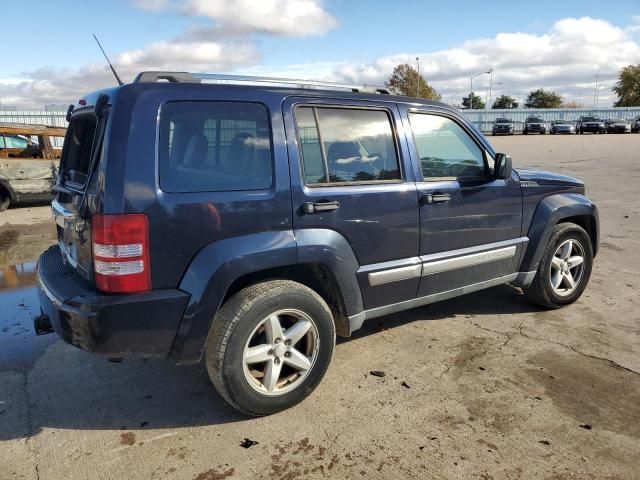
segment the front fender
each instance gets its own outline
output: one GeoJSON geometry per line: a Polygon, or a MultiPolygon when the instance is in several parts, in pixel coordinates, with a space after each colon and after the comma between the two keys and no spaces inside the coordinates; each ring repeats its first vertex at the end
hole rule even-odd
{"type": "Polygon", "coordinates": [[[176,336],[170,357],[180,363],[196,362],[201,358],[206,338],[214,317],[220,306],[228,289],[237,278],[250,273],[297,263],[297,254],[294,233],[289,230],[258,233],[224,239],[212,243],[203,248],[191,262],[179,286],[180,290],[190,294],[190,298],[176,336]]]}
{"type": "Polygon", "coordinates": [[[528,247],[521,264],[520,271],[525,272],[536,271],[544,250],[550,238],[552,229],[564,219],[581,216],[591,218],[594,223],[595,232],[587,232],[590,234],[595,233],[596,237],[592,240],[594,244],[594,255],[597,250],[599,231],[597,207],[584,195],[576,193],[563,193],[549,196],[541,200],[537,207],[530,225],[528,236],[529,240],[528,247]]]}

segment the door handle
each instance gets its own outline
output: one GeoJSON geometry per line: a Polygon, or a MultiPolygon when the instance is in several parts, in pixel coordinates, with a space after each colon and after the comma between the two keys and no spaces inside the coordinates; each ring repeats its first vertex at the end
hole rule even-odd
{"type": "Polygon", "coordinates": [[[439,203],[443,203],[448,201],[451,199],[451,195],[448,193],[432,193],[434,194],[428,193],[430,194],[426,194],[422,197],[424,202],[427,204],[439,203]]]}
{"type": "Polygon", "coordinates": [[[336,201],[323,201],[319,202],[305,202],[302,206],[304,213],[309,214],[332,211],[336,210],[340,207],[340,203],[336,201]]]}

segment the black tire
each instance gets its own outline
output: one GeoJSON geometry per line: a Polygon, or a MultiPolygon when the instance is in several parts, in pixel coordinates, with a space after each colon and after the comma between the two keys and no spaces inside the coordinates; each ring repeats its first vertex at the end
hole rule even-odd
{"type": "Polygon", "coordinates": [[[588,283],[592,271],[593,251],[591,240],[586,231],[577,224],[568,222],[559,224],[554,227],[547,245],[543,253],[533,282],[524,290],[529,300],[541,306],[552,309],[560,308],[576,301],[583,293],[588,283]],[[552,287],[550,278],[551,263],[556,251],[562,243],[570,239],[578,242],[584,251],[584,270],[574,290],[566,296],[559,296],[552,287]]]}
{"type": "Polygon", "coordinates": [[[523,135],[528,135],[528,131],[527,130],[523,130],[523,135]]]}
{"type": "Polygon", "coordinates": [[[0,212],[4,212],[5,211],[9,208],[11,200],[7,192],[4,191],[2,187],[0,187],[0,212]]]}
{"type": "Polygon", "coordinates": [[[254,416],[269,415],[291,407],[300,402],[312,392],[321,381],[330,363],[335,343],[335,327],[331,312],[325,301],[314,291],[304,285],[288,280],[271,280],[249,286],[232,296],[222,307],[216,316],[205,346],[205,360],[210,379],[218,392],[233,407],[243,413],[254,416]],[[251,385],[245,376],[244,369],[243,352],[251,335],[264,319],[283,309],[296,309],[308,315],[316,327],[319,340],[316,359],[307,374],[294,389],[275,396],[263,395],[251,385]]]}

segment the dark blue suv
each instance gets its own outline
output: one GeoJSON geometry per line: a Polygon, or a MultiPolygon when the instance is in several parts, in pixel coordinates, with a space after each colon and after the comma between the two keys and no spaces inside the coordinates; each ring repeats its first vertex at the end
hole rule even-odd
{"type": "Polygon", "coordinates": [[[301,401],[317,386],[331,361],[336,335],[348,336],[366,320],[505,283],[522,287],[534,302],[554,309],[578,300],[587,284],[598,245],[598,214],[581,181],[569,177],[525,169],[512,170],[510,157],[495,152],[484,136],[454,109],[441,103],[391,95],[384,89],[287,80],[147,71],[130,84],[89,94],[68,110],[69,125],[53,205],[60,244],[41,254],[37,276],[43,314],[35,320],[37,333],[54,331],[73,346],[112,357],[135,355],[168,357],[177,363],[197,363],[204,357],[213,384],[232,406],[251,415],[271,414],[301,401]]]}

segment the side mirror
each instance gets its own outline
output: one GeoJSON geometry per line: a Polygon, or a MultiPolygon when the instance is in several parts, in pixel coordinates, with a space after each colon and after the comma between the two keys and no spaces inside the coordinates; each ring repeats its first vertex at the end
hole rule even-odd
{"type": "Polygon", "coordinates": [[[510,156],[503,153],[497,153],[495,157],[494,172],[495,178],[504,179],[509,179],[512,174],[512,160],[510,156]]]}

